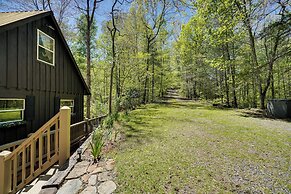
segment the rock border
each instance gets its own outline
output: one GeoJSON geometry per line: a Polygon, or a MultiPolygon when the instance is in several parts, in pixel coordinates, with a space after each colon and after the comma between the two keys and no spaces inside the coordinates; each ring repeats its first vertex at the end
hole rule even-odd
{"type": "MultiPolygon", "coordinates": [[[[41,194],[56,194],[58,189],[60,188],[60,186],[64,181],[67,176],[74,167],[78,161],[78,155],[76,150],[71,157],[69,159],[64,165],[60,167],[59,171],[51,177],[48,181],[48,182],[43,185],[41,191],[38,193],[41,194]]],[[[91,133],[87,139],[85,141],[80,147],[82,150],[82,154],[84,153],[88,146],[90,141],[91,141],[93,133],[91,133]]]]}
{"type": "Polygon", "coordinates": [[[78,155],[76,151],[70,158],[68,162],[64,165],[63,170],[60,169],[42,188],[40,194],[68,194],[66,193],[75,194],[111,194],[116,190],[117,186],[114,181],[116,175],[115,166],[115,162],[113,159],[109,159],[103,158],[99,162],[94,164],[90,149],[89,144],[92,138],[92,133],[87,139],[81,146],[82,150],[82,160],[78,162],[78,155]]]}

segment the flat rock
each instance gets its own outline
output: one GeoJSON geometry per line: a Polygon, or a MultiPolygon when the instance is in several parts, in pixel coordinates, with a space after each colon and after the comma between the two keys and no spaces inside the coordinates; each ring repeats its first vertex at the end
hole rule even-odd
{"type": "Polygon", "coordinates": [[[88,173],[90,173],[94,171],[97,167],[97,165],[90,165],[87,170],[88,173]]]}
{"type": "Polygon", "coordinates": [[[98,167],[103,167],[107,164],[103,161],[99,161],[98,163],[98,167]]]}
{"type": "Polygon", "coordinates": [[[75,168],[86,167],[87,168],[90,164],[90,162],[85,160],[77,163],[76,162],[75,168]]]}
{"type": "Polygon", "coordinates": [[[109,194],[113,193],[116,189],[116,184],[112,181],[108,181],[101,183],[98,187],[98,193],[101,194],[109,194]]]}
{"type": "Polygon", "coordinates": [[[115,165],[115,161],[113,159],[109,159],[106,163],[105,167],[107,171],[108,170],[110,171],[113,170],[115,165]]]}
{"type": "Polygon", "coordinates": [[[88,167],[90,163],[87,161],[83,161],[78,163],[77,163],[73,169],[68,175],[66,178],[67,179],[75,179],[80,177],[84,174],[85,174],[88,167]]]}
{"type": "Polygon", "coordinates": [[[68,181],[58,190],[57,194],[77,194],[81,188],[82,182],[80,179],[73,179],[68,181]]]}
{"type": "Polygon", "coordinates": [[[94,171],[89,174],[95,174],[100,173],[105,171],[105,169],[101,167],[96,167],[94,171]]]}
{"type": "Polygon", "coordinates": [[[88,186],[79,194],[96,194],[97,192],[97,190],[95,186],[88,186]]]}
{"type": "Polygon", "coordinates": [[[107,181],[112,179],[112,177],[111,173],[107,171],[108,172],[103,172],[99,174],[98,175],[98,181],[102,181],[101,182],[107,181]]]}
{"type": "Polygon", "coordinates": [[[86,174],[84,174],[81,179],[83,179],[81,180],[85,183],[88,183],[88,179],[90,178],[90,175],[86,174]]]}
{"type": "Polygon", "coordinates": [[[91,175],[89,179],[88,184],[92,186],[95,186],[97,182],[97,175],[91,175]]]}
{"type": "Polygon", "coordinates": [[[57,188],[55,187],[51,188],[47,188],[43,189],[38,193],[41,194],[56,194],[57,192],[57,188]]]}

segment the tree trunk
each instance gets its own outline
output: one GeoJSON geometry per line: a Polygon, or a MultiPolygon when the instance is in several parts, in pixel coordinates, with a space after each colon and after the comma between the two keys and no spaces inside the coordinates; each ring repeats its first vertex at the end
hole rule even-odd
{"type": "Polygon", "coordinates": [[[265,109],[265,103],[266,93],[262,92],[260,92],[260,107],[261,109],[265,109]]]}
{"type": "Polygon", "coordinates": [[[160,79],[160,96],[162,99],[163,95],[163,74],[161,70],[160,79]]]}
{"type": "Polygon", "coordinates": [[[225,89],[226,97],[226,105],[229,106],[230,106],[229,97],[229,88],[228,81],[227,70],[227,66],[224,72],[225,89]]]}
{"type": "MultiPolygon", "coordinates": [[[[148,87],[147,88],[148,84],[148,78],[149,64],[150,66],[149,61],[150,63],[149,58],[149,56],[147,56],[146,63],[146,75],[144,85],[143,101],[144,105],[145,104],[147,103],[148,87]]],[[[150,43],[148,38],[147,43],[147,54],[150,55],[150,43]]]]}
{"type": "Polygon", "coordinates": [[[252,107],[255,108],[257,107],[257,91],[256,82],[256,78],[253,77],[256,75],[253,75],[252,84],[253,95],[252,98],[252,107]]]}
{"type": "Polygon", "coordinates": [[[219,82],[220,94],[221,102],[223,105],[224,101],[223,88],[223,72],[219,71],[219,82]]]}
{"type": "MultiPolygon", "coordinates": [[[[90,91],[91,89],[91,54],[90,50],[91,46],[91,38],[90,34],[91,30],[91,25],[89,19],[87,19],[87,24],[86,41],[86,63],[87,61],[86,71],[87,85],[89,89],[90,91]]],[[[86,117],[89,118],[90,118],[90,114],[91,100],[91,95],[87,95],[86,106],[86,117]]]]}
{"type": "Polygon", "coordinates": [[[112,113],[112,100],[113,86],[113,82],[114,70],[116,63],[116,56],[115,45],[115,41],[116,29],[113,29],[113,32],[111,32],[112,46],[112,64],[110,72],[110,80],[109,97],[109,107],[108,112],[110,116],[112,113]]]}
{"type": "Polygon", "coordinates": [[[275,99],[275,92],[274,81],[274,77],[272,73],[271,80],[271,93],[272,99],[275,99]]]}
{"type": "Polygon", "coordinates": [[[152,63],[152,87],[151,85],[152,89],[152,93],[151,96],[152,98],[151,99],[153,103],[155,99],[154,100],[155,96],[154,97],[155,93],[154,89],[155,83],[155,79],[154,81],[155,77],[154,74],[155,72],[154,63],[152,63]]]}
{"type": "MultiPolygon", "coordinates": [[[[226,43],[226,47],[227,57],[228,62],[230,62],[230,70],[232,81],[232,88],[233,98],[233,102],[232,104],[234,108],[237,108],[238,106],[237,101],[236,90],[235,75],[236,71],[235,69],[235,65],[232,61],[231,63],[230,51],[228,43],[226,43]]],[[[234,52],[233,54],[233,59],[234,57],[234,52]]]]}
{"type": "Polygon", "coordinates": [[[115,81],[116,85],[116,98],[119,98],[120,96],[120,85],[119,74],[120,72],[119,65],[117,62],[115,70],[115,77],[116,83],[115,81]]]}
{"type": "MultiPolygon", "coordinates": [[[[254,70],[258,67],[257,52],[256,54],[255,39],[252,30],[252,28],[250,23],[250,19],[251,18],[247,17],[245,22],[245,26],[246,25],[249,37],[249,41],[251,49],[251,53],[252,59],[254,65],[253,66],[253,76],[255,80],[254,83],[257,83],[259,87],[260,93],[260,106],[263,107],[264,107],[264,100],[262,105],[262,99],[264,99],[265,98],[261,96],[262,92],[261,93],[262,88],[261,83],[260,72],[258,70],[254,70]]],[[[253,104],[254,102],[254,107],[256,107],[256,91],[254,88],[254,99],[253,104]]]]}
{"type": "Polygon", "coordinates": [[[233,100],[233,107],[236,108],[238,107],[236,92],[236,87],[235,72],[235,66],[233,63],[231,66],[231,70],[232,84],[233,100]]]}
{"type": "Polygon", "coordinates": [[[196,98],[198,97],[197,90],[196,92],[197,88],[197,82],[195,81],[193,81],[193,97],[196,98]]]}
{"type": "Polygon", "coordinates": [[[109,99],[108,110],[108,114],[111,115],[112,113],[112,99],[113,83],[114,67],[114,65],[112,65],[110,71],[110,79],[109,94],[109,99]]]}

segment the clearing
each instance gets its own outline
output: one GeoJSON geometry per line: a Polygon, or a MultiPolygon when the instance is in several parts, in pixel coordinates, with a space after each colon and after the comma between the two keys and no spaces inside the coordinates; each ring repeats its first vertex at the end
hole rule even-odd
{"type": "Polygon", "coordinates": [[[214,108],[205,103],[200,102],[172,100],[163,103],[146,105],[129,113],[129,116],[123,116],[120,123],[123,133],[125,137],[109,155],[116,160],[117,172],[118,193],[219,193],[238,192],[251,193],[255,192],[278,193],[291,193],[291,165],[290,161],[291,155],[291,122],[252,117],[239,110],[214,108]]]}

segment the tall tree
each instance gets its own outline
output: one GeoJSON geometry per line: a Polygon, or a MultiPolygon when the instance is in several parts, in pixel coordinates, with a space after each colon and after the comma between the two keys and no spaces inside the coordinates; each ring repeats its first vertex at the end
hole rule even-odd
{"type": "MultiPolygon", "coordinates": [[[[86,79],[89,90],[91,90],[91,47],[92,41],[91,32],[93,23],[95,19],[95,13],[98,5],[97,4],[105,0],[86,0],[85,5],[84,4],[82,5],[77,1],[75,0],[76,5],[78,9],[81,13],[85,15],[86,19],[86,65],[87,63],[86,70],[86,79]]],[[[90,118],[91,111],[90,113],[91,106],[91,97],[92,96],[88,95],[86,101],[86,117],[89,118],[90,118]]]]}
{"type": "MultiPolygon", "coordinates": [[[[151,49],[153,48],[155,41],[158,36],[160,32],[160,30],[163,24],[165,24],[165,18],[169,4],[166,0],[155,0],[147,1],[149,0],[145,1],[137,1],[139,2],[139,6],[141,6],[143,11],[142,18],[141,18],[143,22],[145,32],[146,44],[146,51],[147,55],[146,62],[146,74],[144,82],[143,103],[147,103],[148,101],[149,89],[149,72],[151,57],[151,49]]],[[[154,101],[154,63],[152,63],[152,95],[151,100],[154,101]]]]}
{"type": "Polygon", "coordinates": [[[288,4],[288,1],[280,0],[271,4],[268,7],[264,1],[260,1],[246,0],[240,1],[236,0],[235,3],[239,12],[240,12],[243,20],[243,23],[248,33],[250,48],[251,46],[251,52],[252,60],[256,69],[256,73],[260,97],[260,106],[263,110],[265,107],[265,101],[266,95],[272,81],[273,77],[273,70],[274,62],[279,58],[291,52],[288,50],[286,52],[278,54],[278,49],[282,41],[285,37],[289,35],[290,31],[290,13],[286,8],[288,4]],[[266,33],[263,32],[263,38],[267,41],[266,39],[269,38],[268,41],[272,43],[268,44],[264,44],[265,48],[266,58],[265,56],[267,62],[260,62],[258,58],[258,41],[256,41],[256,32],[257,28],[252,27],[255,26],[261,26],[260,22],[266,20],[268,15],[273,12],[278,12],[279,18],[263,28],[266,33]],[[267,67],[267,74],[265,80],[262,75],[264,72],[262,70],[266,63],[267,67]],[[254,18],[260,18],[259,20],[255,20],[254,18]],[[275,6],[275,8],[272,7],[275,6]]]}
{"type": "MultiPolygon", "coordinates": [[[[107,25],[107,29],[108,29],[110,33],[112,46],[111,45],[112,51],[112,64],[110,70],[110,80],[109,93],[109,97],[108,114],[111,115],[112,113],[112,99],[113,87],[113,83],[114,69],[116,65],[116,46],[115,44],[116,34],[118,30],[116,24],[116,20],[115,20],[118,9],[117,11],[116,7],[117,3],[123,4],[117,0],[115,0],[111,8],[111,13],[110,11],[111,17],[111,21],[112,27],[109,27],[109,25],[107,25]]],[[[119,88],[118,83],[116,83],[116,87],[119,88]]],[[[119,92],[117,88],[117,95],[119,95],[119,92]]],[[[117,78],[116,81],[118,80],[117,78]]]]}

